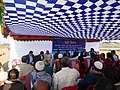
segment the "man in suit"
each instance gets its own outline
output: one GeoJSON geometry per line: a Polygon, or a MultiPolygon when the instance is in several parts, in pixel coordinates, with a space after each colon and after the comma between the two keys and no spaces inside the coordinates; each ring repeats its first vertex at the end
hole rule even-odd
{"type": "Polygon", "coordinates": [[[63,54],[64,58],[66,56],[70,58],[70,55],[69,50],[66,50],[66,53],[63,54]]]}
{"type": "Polygon", "coordinates": [[[88,55],[85,48],[84,50],[83,48],[83,50],[80,55],[80,56],[85,57],[88,55]]]}
{"type": "Polygon", "coordinates": [[[73,52],[72,58],[74,58],[78,56],[79,56],[79,52],[77,48],[76,48],[75,52],[73,52]]]}
{"type": "Polygon", "coordinates": [[[60,54],[60,50],[56,50],[58,51],[53,55],[54,59],[59,59],[58,56],[60,54]]]}
{"type": "Polygon", "coordinates": [[[38,61],[43,61],[44,59],[44,53],[45,52],[41,51],[40,54],[36,55],[35,58],[34,64],[38,61]]]}
{"type": "Polygon", "coordinates": [[[29,54],[25,56],[27,58],[28,62],[28,64],[34,65],[35,58],[33,52],[34,51],[29,51],[29,54]]]}

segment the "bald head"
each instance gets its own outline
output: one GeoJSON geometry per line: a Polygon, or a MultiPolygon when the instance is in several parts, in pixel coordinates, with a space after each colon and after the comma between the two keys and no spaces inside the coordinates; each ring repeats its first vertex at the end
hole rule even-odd
{"type": "Polygon", "coordinates": [[[37,80],[34,84],[34,90],[49,90],[49,86],[47,82],[40,80],[38,82],[37,80]]]}

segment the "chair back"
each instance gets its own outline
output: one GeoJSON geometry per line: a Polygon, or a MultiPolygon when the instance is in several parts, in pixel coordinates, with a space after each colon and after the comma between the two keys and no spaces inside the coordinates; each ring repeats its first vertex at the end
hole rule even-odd
{"type": "Polygon", "coordinates": [[[62,90],[77,90],[78,89],[78,85],[73,85],[75,86],[70,86],[62,88],[62,90]]]}
{"type": "Polygon", "coordinates": [[[24,83],[26,79],[26,77],[27,75],[23,76],[22,76],[19,78],[21,82],[22,81],[24,83]]]}

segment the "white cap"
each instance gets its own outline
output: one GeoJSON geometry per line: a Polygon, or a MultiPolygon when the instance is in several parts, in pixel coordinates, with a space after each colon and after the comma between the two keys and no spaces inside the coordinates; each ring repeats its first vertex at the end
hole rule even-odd
{"type": "Polygon", "coordinates": [[[35,65],[36,70],[41,71],[45,68],[45,65],[43,61],[38,61],[35,65]]]}
{"type": "Polygon", "coordinates": [[[63,54],[59,54],[58,57],[60,60],[63,56],[63,54]]]}
{"type": "Polygon", "coordinates": [[[103,69],[103,65],[100,61],[96,61],[95,63],[94,61],[94,65],[97,69],[102,70],[103,69]]]}

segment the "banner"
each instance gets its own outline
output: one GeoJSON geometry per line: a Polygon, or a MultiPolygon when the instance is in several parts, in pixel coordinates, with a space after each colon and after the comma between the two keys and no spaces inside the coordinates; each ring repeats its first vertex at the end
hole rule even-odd
{"type": "Polygon", "coordinates": [[[64,51],[68,50],[71,51],[75,50],[77,48],[79,50],[83,50],[81,49],[85,48],[85,44],[86,40],[84,39],[70,39],[66,38],[68,39],[64,38],[55,38],[54,37],[53,42],[52,49],[54,54],[54,50],[55,51],[59,49],[60,51],[64,51]]]}

